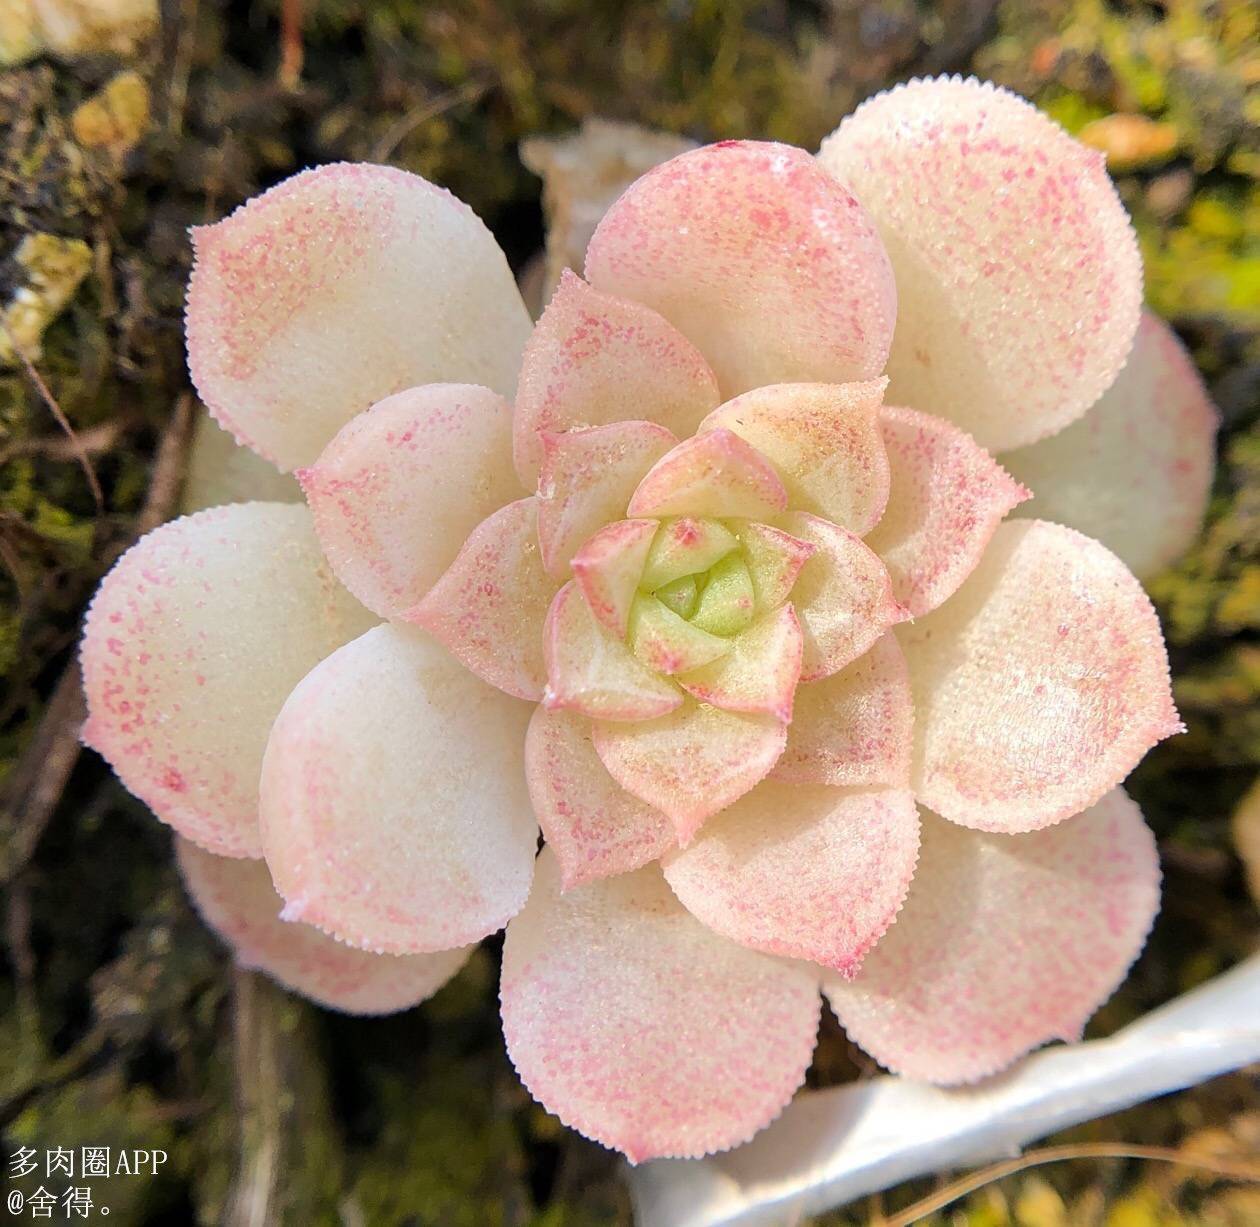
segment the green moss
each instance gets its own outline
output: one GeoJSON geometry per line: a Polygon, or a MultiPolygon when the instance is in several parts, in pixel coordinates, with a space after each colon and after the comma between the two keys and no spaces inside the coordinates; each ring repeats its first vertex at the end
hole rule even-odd
{"type": "Polygon", "coordinates": [[[494,1227],[507,1221],[505,1191],[513,1171],[520,1171],[523,1162],[512,1122],[496,1115],[482,1071],[465,1062],[431,1072],[421,1089],[384,1079],[371,1088],[387,1120],[386,1128],[370,1159],[360,1169],[352,1192],[368,1223],[396,1223],[410,1219],[418,1224],[457,1227],[494,1227]]]}
{"type": "Polygon", "coordinates": [[[1089,123],[1105,117],[1109,112],[1106,108],[1077,94],[1059,89],[1051,89],[1039,103],[1042,110],[1068,131],[1074,134],[1078,133],[1089,123]]]}
{"type": "Polygon", "coordinates": [[[37,1150],[41,1169],[9,1184],[29,1197],[41,1186],[60,1196],[69,1186],[89,1186],[96,1216],[107,1206],[112,1223],[138,1223],[172,1205],[180,1177],[172,1157],[176,1149],[176,1134],[159,1098],[149,1088],[128,1086],[121,1070],[115,1069],[67,1084],[40,1097],[6,1128],[9,1145],[37,1150]],[[143,1174],[80,1179],[78,1161],[81,1147],[109,1147],[109,1160],[114,1167],[125,1154],[128,1165],[136,1162],[136,1152],[164,1152],[168,1157],[153,1176],[151,1162],[143,1174]],[[74,1151],[76,1178],[46,1174],[46,1152],[57,1149],[74,1151]]]}
{"type": "Polygon", "coordinates": [[[1254,423],[1228,440],[1206,530],[1200,541],[1175,568],[1152,580],[1149,587],[1163,614],[1168,633],[1175,644],[1188,646],[1203,638],[1231,635],[1260,624],[1260,602],[1257,598],[1260,567],[1260,423],[1254,423]]]}

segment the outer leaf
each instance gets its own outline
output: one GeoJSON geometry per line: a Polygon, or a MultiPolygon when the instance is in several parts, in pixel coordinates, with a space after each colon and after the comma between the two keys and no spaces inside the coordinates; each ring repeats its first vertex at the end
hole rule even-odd
{"type": "Polygon", "coordinates": [[[1050,439],[1003,455],[1002,462],[1034,491],[1028,514],[1078,529],[1108,546],[1140,577],[1149,577],[1171,563],[1191,545],[1201,526],[1212,482],[1218,415],[1191,360],[1170,328],[1153,314],[1144,313],[1129,360],[1115,382],[1085,416],[1050,439]]]}
{"type": "Polygon", "coordinates": [[[509,928],[504,947],[501,999],[508,1052],[529,1092],[570,1126],[638,1162],[661,1156],[696,1157],[742,1143],[776,1116],[801,1083],[813,1049],[818,1019],[816,980],[803,968],[758,954],[717,937],[681,907],[654,867],[578,887],[562,895],[555,860],[546,849],[540,858],[535,889],[524,912],[509,928]]]}
{"type": "Polygon", "coordinates": [[[488,389],[468,385],[436,384],[407,390],[380,402],[342,428],[312,466],[298,472],[323,549],[339,578],[364,604],[383,617],[397,617],[420,601],[454,559],[468,535],[485,517],[521,493],[510,461],[511,409],[505,400],[488,389]]]}
{"type": "Polygon", "coordinates": [[[1137,581],[1105,547],[1064,527],[1036,520],[1002,524],[971,579],[944,606],[899,634],[910,666],[916,709],[915,787],[921,801],[947,818],[978,829],[1000,832],[1030,831],[1055,823],[1089,806],[1124,778],[1153,744],[1181,729],[1170,694],[1166,649],[1155,613],[1137,581]]]}
{"type": "Polygon", "coordinates": [[[266,865],[259,861],[244,861],[213,856],[186,839],[176,839],[176,854],[183,880],[203,920],[229,945],[239,965],[263,971],[288,988],[330,1008],[356,1014],[383,1014],[406,1009],[430,997],[461,969],[471,953],[472,947],[399,957],[375,954],[345,945],[306,924],[288,922],[279,918],[284,902],[275,891],[266,865]]]}
{"type": "Polygon", "coordinates": [[[865,653],[838,673],[798,687],[786,748],[773,773],[774,777],[796,783],[824,783],[833,785],[905,787],[909,785],[913,739],[913,705],[907,664],[894,634],[888,632],[865,653]]]}
{"type": "Polygon", "coordinates": [[[310,667],[375,621],[337,582],[321,555],[306,507],[292,504],[248,503],[210,509],[161,526],[126,552],[100,586],[88,614],[81,651],[89,716],[81,737],[108,760],[126,786],[180,833],[221,856],[260,857],[258,826],[258,775],[270,726],[290,692],[310,667]]]}
{"type": "Polygon", "coordinates": [[[545,616],[557,586],[543,568],[537,542],[537,500],[531,497],[503,506],[474,529],[455,560],[420,603],[402,615],[404,620],[426,629],[477,676],[516,698],[540,700],[546,680],[542,630],[545,616]]]}
{"type": "Polygon", "coordinates": [[[187,314],[189,366],[201,397],[221,425],[285,471],[313,463],[330,439],[355,415],[398,390],[446,380],[480,384],[511,397],[530,322],[506,261],[485,226],[463,203],[421,178],[390,167],[341,163],[302,172],[255,198],[218,224],[193,230],[196,263],[189,284],[187,314]]]}
{"type": "Polygon", "coordinates": [[[848,191],[833,181],[802,150],[775,144],[729,140],[684,154],[645,174],[620,197],[597,228],[587,252],[586,273],[595,287],[643,302],[659,311],[692,340],[709,361],[727,398],[764,385],[795,381],[846,382],[877,377],[883,371],[896,315],[896,295],[888,260],[870,220],[848,191]]]}
{"type": "Polygon", "coordinates": [[[805,635],[801,680],[810,682],[833,674],[866,652],[890,627],[908,616],[893,596],[890,577],[875,553],[853,534],[829,522],[802,512],[787,517],[784,524],[793,535],[815,546],[815,553],[806,563],[793,590],[793,601],[805,635]]]}
{"type": "Polygon", "coordinates": [[[631,301],[595,290],[567,269],[525,349],[516,408],[515,457],[521,480],[530,486],[537,477],[543,454],[541,434],[645,418],[684,438],[692,434],[700,419],[720,401],[715,378],[704,358],[675,327],[640,301],[631,301]]]}
{"type": "Polygon", "coordinates": [[[811,960],[849,975],[893,921],[909,885],[918,849],[918,820],[913,795],[907,790],[862,791],[766,781],[743,797],[703,830],[693,845],[666,858],[665,877],[685,907],[721,935],[766,953],[811,960]]]}
{"type": "Polygon", "coordinates": [[[887,567],[897,599],[916,617],[931,611],[949,597],[974,569],[1003,516],[1030,495],[963,431],[940,418],[907,409],[885,407],[879,417],[892,471],[891,492],[883,517],[865,540],[887,567]]]}
{"type": "Polygon", "coordinates": [[[580,715],[536,707],[526,739],[526,770],[531,799],[545,838],[559,865],[563,889],[635,869],[657,858],[676,843],[673,826],[663,814],[638,800],[613,781],[593,748],[591,723],[580,715]]]}
{"type": "Polygon", "coordinates": [[[895,1073],[939,1083],[970,1082],[1002,1069],[1023,1053],[1051,1039],[1078,1040],[1087,1019],[1118,986],[1145,940],[1158,905],[1159,871],[1154,841],[1134,803],[1116,789],[1079,817],[1052,829],[1014,838],[968,831],[924,813],[920,865],[898,921],[869,955],[855,980],[826,984],[827,996],[850,1037],[895,1073]]]}
{"type": "Polygon", "coordinates": [[[900,311],[888,365],[889,401],[947,417],[991,451],[1020,446],[1053,433],[1082,415],[1116,377],[1131,346],[1142,299],[1141,261],[1129,219],[1105,170],[1103,155],[1080,144],[1024,100],[991,84],[951,77],[909,82],[867,101],[824,143],[819,160],[862,201],[876,222],[896,272],[900,311]]]}
{"type": "Polygon", "coordinates": [[[305,922],[362,949],[399,954],[444,950],[476,941],[502,927],[526,901],[538,833],[524,784],[523,743],[529,709],[478,681],[421,631],[389,625],[376,628],[333,654],[301,682],[275,722],[262,768],[260,811],[264,850],[277,889],[286,901],[284,919],[305,922]]]}

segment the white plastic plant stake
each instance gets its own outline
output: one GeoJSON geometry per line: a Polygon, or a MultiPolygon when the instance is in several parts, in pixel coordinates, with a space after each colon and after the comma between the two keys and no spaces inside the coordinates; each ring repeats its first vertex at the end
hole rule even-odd
{"type": "Polygon", "coordinates": [[[638,1227],[746,1227],[791,1224],[919,1175],[1011,1157],[1027,1143],[1053,1132],[1198,1083],[1260,1060],[1260,954],[1153,1012],[1108,1039],[1052,1048],[1027,1059],[1010,1072],[969,1089],[945,1090],[891,1076],[798,1096],[777,1121],[742,1148],[697,1161],[659,1160],[631,1170],[629,1178],[638,1227]]]}

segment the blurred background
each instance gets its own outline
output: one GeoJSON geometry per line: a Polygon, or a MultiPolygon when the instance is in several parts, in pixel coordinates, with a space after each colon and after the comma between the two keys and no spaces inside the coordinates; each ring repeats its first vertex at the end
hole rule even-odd
{"type": "MultiPolygon", "coordinates": [[[[0,568],[0,959],[0,1119],[6,1150],[104,1145],[168,1151],[159,1177],[110,1181],[106,1198],[117,1227],[221,1223],[571,1227],[631,1221],[617,1160],[533,1106],[506,1062],[497,1020],[495,940],[428,1005],[381,1022],[318,1011],[232,964],[190,911],[171,866],[168,834],[76,740],[82,713],[73,649],[84,605],[100,576],[137,533],[176,513],[196,413],[183,360],[182,299],[190,256],[186,232],[301,167],[338,159],[388,161],[447,185],[485,217],[520,273],[539,284],[545,221],[542,182],[519,155],[525,137],[568,134],[592,116],[625,120],[692,138],[769,137],[812,148],[865,96],[917,73],[972,72],[1012,87],[1106,155],[1145,251],[1148,301],[1186,340],[1224,415],[1221,464],[1207,530],[1189,557],[1151,585],[1172,646],[1177,699],[1190,732],[1153,750],[1130,784],[1159,837],[1166,878],[1165,907],[1142,961],[1090,1028],[1101,1035],[1230,965],[1255,946],[1260,875],[1260,213],[1260,6],[1247,0],[1094,1],[737,0],[240,0],[0,0],[0,568]]],[[[928,1221],[983,1227],[1126,1227],[1260,1224],[1260,1188],[1232,1186],[1184,1167],[1083,1159],[1005,1178],[928,1221]]],[[[1254,1069],[1074,1130],[1063,1138],[1161,1144],[1193,1157],[1260,1154],[1260,1086],[1254,1069]]],[[[827,1017],[811,1082],[825,1086],[874,1073],[827,1017]]],[[[820,1221],[869,1224],[934,1187],[926,1179],[820,1221]]],[[[563,210],[569,183],[562,151],[535,144],[527,160],[550,174],[547,207],[563,210]]]]}

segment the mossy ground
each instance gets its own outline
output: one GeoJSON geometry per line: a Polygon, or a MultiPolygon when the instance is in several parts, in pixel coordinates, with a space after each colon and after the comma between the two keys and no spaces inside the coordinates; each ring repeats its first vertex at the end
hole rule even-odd
{"type": "MultiPolygon", "coordinates": [[[[496,1025],[494,941],[427,1008],[371,1023],[322,1014],[236,972],[184,903],[170,865],[167,835],[89,754],[75,762],[64,733],[77,719],[73,684],[62,684],[84,604],[99,576],[134,535],[157,450],[186,387],[179,323],[189,255],[185,232],[302,165],[339,158],[389,160],[445,183],[483,213],[518,264],[541,246],[540,186],[515,155],[523,135],[565,131],[590,114],[629,119],[696,137],[767,136],[812,147],[865,94],[914,73],[971,70],[1013,86],[1109,153],[1146,251],[1149,300],[1186,338],[1225,415],[1221,469],[1203,541],[1153,587],[1173,648],[1177,695],[1190,732],[1152,752],[1131,785],[1160,836],[1167,878],[1164,914],[1133,976],[1093,1024],[1102,1033],[1229,965],[1254,946],[1257,923],[1228,834],[1231,811],[1260,768],[1260,19],[1249,0],[1103,4],[1100,0],[913,3],[524,0],[354,3],[313,0],[305,6],[305,67],[297,89],[279,84],[279,3],[183,3],[163,4],[168,23],[136,56],[33,62],[0,74],[0,301],[23,275],[14,253],[29,233],[83,241],[93,256],[86,277],[44,337],[37,367],[91,458],[103,495],[98,508],[75,454],[22,369],[0,370],[0,757],[8,799],[0,813],[7,981],[0,991],[0,1082],[6,1139],[15,1145],[161,1147],[173,1156],[160,1179],[101,1187],[119,1226],[243,1221],[239,1198],[259,1176],[259,1145],[279,1144],[266,1221],[300,1224],[591,1224],[629,1221],[617,1163],[533,1106],[509,1070],[496,1025]]],[[[1012,1178],[966,1200],[937,1220],[983,1226],[1242,1224],[1260,1221],[1260,1194],[1151,1164],[1079,1161],[1012,1178]]],[[[1074,1131],[1073,1137],[1167,1144],[1202,1154],[1260,1150],[1260,1090],[1242,1073],[1074,1131]]],[[[826,1084],[863,1072],[831,1023],[812,1078],[826,1084]]],[[[828,1221],[873,1222],[874,1201],[828,1221]]],[[[932,1185],[922,1181],[883,1200],[899,1206],[932,1185]]]]}

